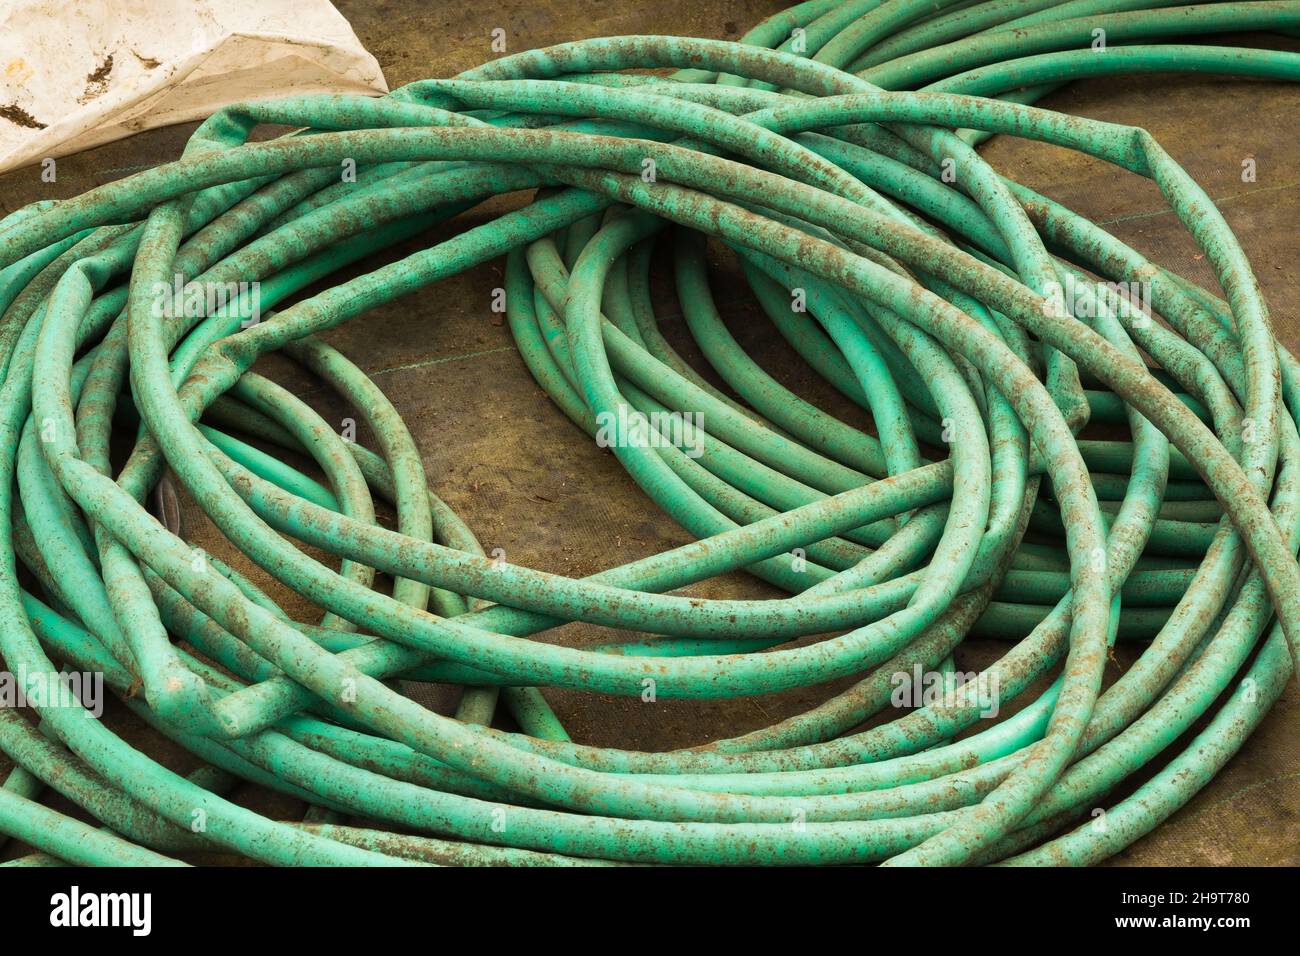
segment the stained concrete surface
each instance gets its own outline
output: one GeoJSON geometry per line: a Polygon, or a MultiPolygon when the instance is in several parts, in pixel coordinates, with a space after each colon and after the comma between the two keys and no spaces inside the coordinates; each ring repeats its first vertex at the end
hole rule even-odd
{"type": "MultiPolygon", "coordinates": [[[[355,319],[326,337],[376,379],[399,409],[421,447],[431,484],[466,520],[487,549],[502,547],[511,561],[576,577],[689,541],[628,478],[611,454],[595,447],[548,401],[517,357],[507,329],[493,320],[488,298],[501,279],[500,262],[483,266],[355,319]]],[[[1300,92],[1286,84],[1196,77],[1149,77],[1078,82],[1043,101],[1070,113],[1145,126],[1206,189],[1239,237],[1259,277],[1283,342],[1300,347],[1295,258],[1299,249],[1300,169],[1296,161],[1300,92]],[[1256,159],[1257,182],[1241,182],[1241,161],[1256,159]]],[[[783,5],[779,0],[725,0],[705,5],[682,0],[645,4],[552,0],[467,5],[341,0],[337,5],[382,65],[392,87],[428,76],[447,76],[489,59],[491,30],[504,27],[510,52],[588,36],[658,32],[732,38],[783,5]]],[[[1295,739],[1300,697],[1293,682],[1268,717],[1217,778],[1169,822],[1111,861],[1120,864],[1300,864],[1300,752],[1295,739]]],[[[998,137],[981,148],[994,167],[1073,208],[1190,279],[1213,282],[1207,267],[1150,182],[1065,150],[998,137]]],[[[840,682],[781,694],[723,702],[667,700],[648,708],[638,701],[550,689],[545,693],[576,741],[650,751],[690,745],[756,728],[808,708],[844,686],[840,682]]],[[[71,196],[178,155],[193,125],[152,132],[59,161],[57,184],[42,184],[34,168],[0,176],[0,213],[40,198],[71,196]]],[[[731,261],[714,249],[714,287],[725,319],[740,342],[777,378],[801,395],[860,427],[868,423],[786,346],[760,312],[731,261]]],[[[128,740],[182,773],[197,762],[113,707],[105,719],[128,740]]],[[[299,368],[272,358],[262,369],[305,396],[332,421],[348,413],[299,368]]],[[[732,573],[689,590],[710,597],[775,598],[777,591],[745,575],[732,573]]],[[[234,799],[275,817],[300,818],[301,802],[244,785],[234,799]]],[[[238,557],[190,501],[184,519],[196,541],[223,560],[238,557]]],[[[706,368],[676,314],[669,290],[659,289],[666,334],[698,368],[706,368]]],[[[608,631],[572,624],[548,633],[544,639],[579,646],[610,639],[608,631]]],[[[991,661],[1005,645],[975,640],[960,648],[957,665],[967,671],[991,661]]],[[[254,569],[254,578],[305,620],[313,610],[254,569]]],[[[466,224],[483,221],[525,200],[511,195],[466,215],[466,224]]],[[[417,247],[413,242],[354,271],[363,271],[417,247]]],[[[1260,37],[1259,43],[1300,50],[1300,42],[1260,37]]],[[[67,801],[53,795],[50,805],[82,817],[67,801]]],[[[12,843],[3,856],[16,856],[26,848],[12,843]]],[[[1110,682],[1122,672],[1118,663],[1107,670],[1110,682]]],[[[1121,664],[1134,652],[1120,648],[1121,664]]]]}

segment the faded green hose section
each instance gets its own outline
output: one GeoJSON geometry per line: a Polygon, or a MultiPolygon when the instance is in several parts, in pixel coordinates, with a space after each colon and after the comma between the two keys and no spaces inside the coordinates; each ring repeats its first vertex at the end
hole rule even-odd
{"type": "Polygon", "coordinates": [[[0,790],[0,832],[36,850],[12,865],[178,865],[233,852],[277,865],[1084,864],[1106,858],[1157,827],[1211,780],[1268,712],[1296,668],[1300,620],[1300,365],[1273,337],[1266,303],[1241,247],[1204,191],[1146,131],[1034,108],[1040,96],[1076,78],[1161,71],[1300,80],[1300,54],[1184,40],[1300,27],[1300,2],[811,0],[768,19],[737,43],[664,36],[596,38],[504,57],[454,78],[419,81],[382,98],[310,96],[234,105],[203,122],[180,158],[65,201],[28,206],[0,222],[0,521],[0,656],[25,687],[40,722],[0,709],[0,747],[14,765],[0,790]],[[691,542],[578,580],[491,556],[430,483],[417,442],[384,392],[320,334],[377,307],[504,256],[499,302],[525,368],[585,440],[603,446],[691,542]],[[974,147],[995,134],[1071,149],[1150,180],[1212,265],[1220,289],[1196,287],[1065,207],[993,171],[974,147]],[[755,696],[853,678],[819,705],[756,730],[667,753],[596,747],[571,739],[542,688],[662,701],[755,696]],[[831,415],[748,352],[710,282],[716,256],[734,261],[775,332],[843,398],[852,415],[831,415]],[[131,745],[74,698],[46,693],[64,672],[95,675],[141,719],[202,762],[184,778],[131,745]],[[252,368],[279,351],[351,409],[346,428],[252,368]],[[203,553],[175,518],[183,493],[247,559],[242,569],[203,553]],[[226,798],[244,780],[306,802],[305,820],[270,820],[226,798]],[[692,587],[740,568],[786,594],[769,600],[703,599],[692,587]],[[959,675],[953,655],[968,636],[1003,640],[1004,654],[978,674],[959,675]],[[402,693],[405,681],[461,685],[459,710],[444,717],[402,693]],[[320,613],[297,621],[248,574],[254,565],[320,613]],[[573,621],[625,632],[579,649],[549,633],[573,621]],[[190,289],[234,289],[230,300],[165,309],[190,289]],[[1102,690],[1115,642],[1132,644],[1135,662],[1102,690]],[[462,226],[458,215],[506,193],[509,211],[462,226]],[[93,826],[37,802],[53,791],[99,822],[93,826]],[[251,141],[269,123],[308,133],[251,141]]]}

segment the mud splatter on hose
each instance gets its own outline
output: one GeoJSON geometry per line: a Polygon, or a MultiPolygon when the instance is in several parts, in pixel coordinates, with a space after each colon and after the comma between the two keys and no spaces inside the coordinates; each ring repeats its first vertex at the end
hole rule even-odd
{"type": "Polygon", "coordinates": [[[381,99],[317,96],[231,106],[202,124],[180,159],[60,202],[24,208],[0,225],[0,502],[0,655],[35,693],[61,668],[98,673],[137,715],[206,763],[190,778],[173,773],[76,706],[37,706],[42,726],[0,708],[0,746],[17,766],[0,791],[0,830],[43,851],[21,863],[160,864],[219,848],[275,864],[837,864],[1090,863],[1115,852],[1158,825],[1208,782],[1258,724],[1291,676],[1300,632],[1300,441],[1295,418],[1300,366],[1276,341],[1251,266],[1212,201],[1146,131],[1034,108],[1035,98],[1076,76],[1189,70],[1300,79],[1298,54],[1160,42],[1162,37],[1300,27],[1300,3],[1229,3],[1184,7],[1114,2],[949,4],[813,0],[760,24],[742,44],[656,35],[587,40],[506,57],[449,80],[420,81],[381,99]],[[381,389],[318,335],[377,306],[503,255],[505,314],[522,358],[541,387],[695,542],[578,580],[494,559],[427,483],[418,447],[381,389]],[[994,172],[973,147],[998,133],[1080,152],[1151,180],[1213,266],[1223,297],[1191,284],[1064,206],[994,172]],[[753,696],[852,676],[858,681],[811,710],[751,733],[663,754],[574,743],[537,687],[659,699],[753,696]],[[704,250],[712,238],[735,254],[758,301],[790,345],[874,422],[870,433],[826,413],[774,380],[727,331],[710,290],[704,250]],[[318,624],[295,622],[268,594],[155,518],[150,499],[166,473],[251,562],[324,611],[318,624]],[[305,297],[296,293],[501,193],[536,190],[533,202],[305,297]],[[252,366],[271,352],[283,352],[337,392],[376,439],[367,450],[252,366]],[[1005,655],[970,681],[864,730],[917,675],[952,675],[954,650],[970,634],[1010,638],[1005,655]],[[685,362],[661,333],[649,282],[653,249],[669,249],[684,322],[725,392],[685,362]],[[317,808],[302,824],[270,820],[222,796],[242,779],[300,798],[317,808]],[[690,585],[740,568],[786,591],[780,601],[689,597],[690,585]],[[396,677],[466,686],[457,717],[439,716],[394,689],[396,677]],[[641,633],[636,642],[576,648],[546,641],[547,630],[574,621],[641,633]],[[1137,661],[1103,692],[1103,670],[1115,640],[1143,642],[1137,661]],[[99,830],[35,803],[48,785],[103,823],[99,830]],[[192,289],[235,289],[224,304],[176,308],[192,289]],[[1079,437],[1089,422],[1128,427],[1125,442],[1079,437]],[[264,143],[248,140],[265,123],[310,130],[264,143]],[[338,813],[378,821],[402,833],[339,825],[338,813]],[[497,706],[510,709],[520,733],[487,727],[497,706]],[[1116,803],[1106,795],[1140,771],[1147,781],[1116,803]],[[376,498],[394,509],[392,527],[376,520],[376,498]]]}

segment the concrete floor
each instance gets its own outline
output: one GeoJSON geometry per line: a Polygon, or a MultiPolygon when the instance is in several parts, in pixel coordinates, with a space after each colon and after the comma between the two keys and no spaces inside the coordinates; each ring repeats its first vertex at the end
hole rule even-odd
{"type": "MultiPolygon", "coordinates": [[[[488,295],[500,283],[501,265],[494,262],[357,319],[327,337],[382,385],[413,430],[434,488],[467,520],[487,549],[502,547],[511,561],[579,577],[689,540],[633,484],[613,457],[586,440],[537,388],[515,352],[507,328],[492,321],[488,295]]],[[[1296,255],[1300,248],[1300,171],[1294,155],[1300,116],[1300,91],[1285,84],[1150,77],[1078,83],[1043,102],[1067,112],[1146,127],[1202,184],[1223,212],[1256,267],[1283,342],[1300,347],[1296,255]],[[1258,182],[1240,182],[1241,160],[1256,158],[1258,182]]],[[[511,52],[587,36],[656,32],[735,38],[758,19],[786,5],[779,0],[719,0],[707,6],[683,0],[661,0],[651,8],[602,0],[508,0],[488,5],[421,4],[407,0],[335,0],[395,87],[422,77],[451,75],[489,58],[490,30],[505,26],[511,52]]],[[[1294,684],[1230,764],[1186,809],[1113,861],[1122,864],[1300,864],[1300,750],[1295,740],[1300,698],[1294,684]]],[[[995,167],[1084,214],[1188,277],[1210,282],[1209,272],[1150,182],[1063,150],[997,138],[981,149],[995,167]]],[[[548,698],[577,741],[649,751],[683,746],[761,726],[808,708],[843,686],[833,685],[732,702],[665,702],[648,709],[637,701],[547,690],[548,698]]],[[[0,177],[0,213],[39,198],[70,196],[178,155],[192,125],[153,132],[59,161],[59,183],[44,186],[32,168],[0,177]]],[[[859,426],[865,417],[838,397],[780,341],[727,260],[717,259],[718,300],[734,333],[768,370],[796,391],[859,426]]],[[[123,735],[182,772],[194,761],[115,710],[106,717],[123,735]]],[[[773,597],[775,590],[738,573],[711,581],[690,592],[711,597],[773,597]]],[[[272,361],[266,367],[287,385],[307,393],[332,420],[345,416],[299,369],[272,361]]],[[[271,815],[299,817],[300,803],[245,786],[236,799],[271,815]]],[[[185,518],[202,545],[223,559],[234,553],[190,503],[185,518]]],[[[977,641],[959,652],[959,666],[967,670],[991,660],[1001,646],[977,641]]],[[[571,626],[551,632],[547,639],[579,646],[599,639],[595,628],[571,626]]],[[[668,320],[664,329],[689,358],[697,360],[680,321],[668,320]]],[[[522,197],[504,197],[469,217],[477,222],[519,202],[522,197]]],[[[270,588],[307,618],[312,610],[270,588]]],[[[59,797],[50,804],[75,812],[59,797]]]]}

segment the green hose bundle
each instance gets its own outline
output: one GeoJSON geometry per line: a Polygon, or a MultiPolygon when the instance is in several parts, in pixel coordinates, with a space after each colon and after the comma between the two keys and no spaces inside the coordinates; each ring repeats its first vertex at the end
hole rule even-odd
{"type": "Polygon", "coordinates": [[[586,40],[502,58],[450,80],[419,81],[381,99],[318,95],[235,105],[203,122],[180,159],[61,202],[28,207],[0,222],[1,525],[0,656],[33,692],[63,669],[97,673],[138,716],[205,764],[180,777],[71,703],[38,705],[39,727],[13,708],[0,710],[0,746],[16,765],[0,791],[0,829],[41,851],[18,864],[172,864],[223,849],[275,864],[1078,864],[1101,860],[1153,829],[1207,783],[1263,718],[1293,672],[1300,629],[1300,364],[1275,341],[1258,284],[1240,247],[1210,199],[1146,131],[1037,109],[1033,100],[1075,76],[1182,70],[1298,80],[1300,54],[1162,42],[1163,37],[1300,27],[1300,2],[1233,2],[1181,7],[1126,0],[810,0],[762,23],[739,44],[659,35],[586,40]],[[418,447],[385,394],[319,334],[381,304],[503,255],[508,324],[528,370],[561,410],[605,447],[693,542],[578,580],[493,559],[427,483],[418,447]],[[1063,206],[993,172],[973,147],[995,133],[1081,151],[1152,181],[1213,266],[1223,297],[1188,282],[1063,206]],[[693,749],[651,754],[572,742],[538,687],[656,699],[756,696],[852,676],[857,681],[802,715],[693,749]],[[730,335],[711,293],[704,250],[711,237],[733,252],[762,308],[793,349],[874,422],[870,433],[829,414],[779,384],[730,335]],[[240,570],[204,553],[150,509],[156,490],[174,480],[251,562],[324,611],[318,623],[297,622],[240,570]],[[251,368],[273,351],[302,364],[354,408],[377,447],[349,442],[302,400],[251,368]],[[424,234],[495,195],[536,189],[533,202],[310,295],[296,294],[375,252],[424,234]],[[953,651],[970,634],[1011,638],[1004,655],[978,676],[885,721],[899,687],[953,674],[953,651]],[[668,254],[685,325],[725,390],[685,361],[662,333],[650,288],[656,248],[668,254]],[[779,601],[690,597],[690,586],[741,567],[790,594],[779,601]],[[306,821],[272,821],[224,797],[242,779],[309,802],[306,821]],[[575,621],[641,633],[637,640],[576,649],[546,640],[548,630],[575,621]],[[402,695],[397,679],[463,684],[461,710],[446,718],[402,695]],[[1143,642],[1137,661],[1103,693],[1103,669],[1116,639],[1143,642]],[[241,293],[222,305],[169,309],[189,289],[236,286],[241,293]],[[95,818],[92,827],[36,802],[47,785],[95,818]],[[1089,422],[1128,428],[1126,442],[1078,437],[1089,422]],[[509,708],[519,733],[489,727],[497,706],[509,708]],[[306,132],[251,143],[266,123],[306,132]],[[1118,801],[1107,796],[1140,773],[1145,782],[1118,801]],[[255,293],[263,321],[244,321],[255,293]]]}

